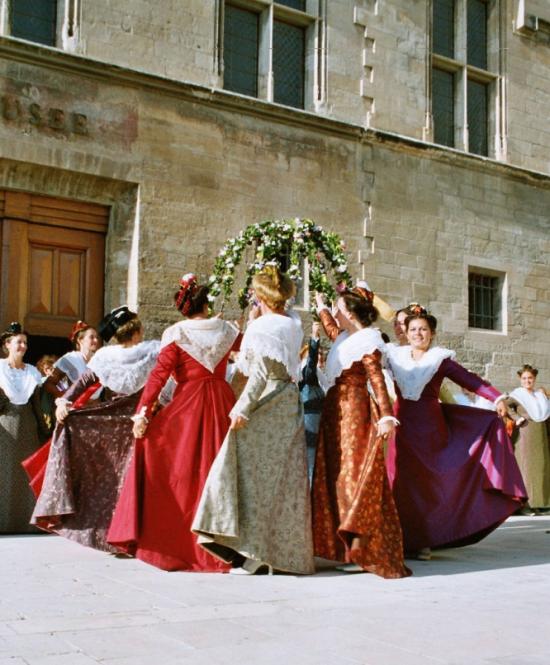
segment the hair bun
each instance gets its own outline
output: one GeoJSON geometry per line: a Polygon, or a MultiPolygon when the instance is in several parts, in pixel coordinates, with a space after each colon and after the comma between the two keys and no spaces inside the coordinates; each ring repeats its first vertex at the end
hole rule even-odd
{"type": "Polygon", "coordinates": [[[74,325],[69,335],[69,340],[74,344],[76,338],[79,333],[91,327],[89,324],[82,320],[78,320],[74,325]]]}
{"type": "Polygon", "coordinates": [[[192,273],[187,273],[182,276],[179,282],[180,286],[180,291],[176,294],[175,301],[176,307],[185,317],[191,307],[193,295],[195,295],[199,288],[196,275],[192,273]]]}
{"type": "Polygon", "coordinates": [[[281,274],[279,268],[275,265],[270,264],[265,266],[261,272],[267,276],[272,280],[273,284],[276,288],[279,288],[281,283],[281,274]]]}

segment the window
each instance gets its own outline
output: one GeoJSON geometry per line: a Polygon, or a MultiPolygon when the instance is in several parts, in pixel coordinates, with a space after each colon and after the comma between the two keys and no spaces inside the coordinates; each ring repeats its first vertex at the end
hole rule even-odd
{"type": "Polygon", "coordinates": [[[497,331],[502,331],[502,312],[503,286],[504,280],[501,274],[482,272],[474,269],[469,271],[468,280],[469,291],[468,296],[469,327],[497,331]]]}
{"type": "Polygon", "coordinates": [[[319,38],[320,20],[316,7],[319,3],[301,0],[227,0],[224,5],[223,38],[223,87],[228,90],[297,108],[311,107],[314,103],[314,81],[318,69],[316,44],[319,38]],[[315,7],[315,12],[311,14],[310,7],[315,7]]]}
{"type": "Polygon", "coordinates": [[[12,36],[47,45],[55,47],[56,41],[57,9],[57,0],[13,0],[10,4],[10,32],[12,36]]]}
{"type": "Polygon", "coordinates": [[[500,0],[432,0],[432,69],[431,102],[433,125],[433,140],[437,143],[485,156],[496,156],[498,142],[496,136],[499,122],[495,112],[491,115],[492,102],[498,99],[498,58],[491,54],[498,53],[498,17],[500,0]]]}

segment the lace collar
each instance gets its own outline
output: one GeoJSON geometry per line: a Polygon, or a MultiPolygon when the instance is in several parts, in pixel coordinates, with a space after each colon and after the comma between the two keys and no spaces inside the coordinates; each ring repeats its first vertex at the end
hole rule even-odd
{"type": "Polygon", "coordinates": [[[145,384],[150,373],[154,367],[160,350],[160,341],[154,340],[140,343],[130,347],[124,347],[118,344],[100,348],[94,355],[88,364],[88,368],[93,371],[103,386],[108,388],[114,392],[125,395],[131,395],[139,391],[145,384]]]}
{"type": "Polygon", "coordinates": [[[70,383],[75,383],[78,379],[87,369],[87,365],[84,357],[80,351],[72,351],[65,354],[55,362],[54,367],[58,368],[60,371],[67,375],[70,383]]]}
{"type": "Polygon", "coordinates": [[[527,412],[531,420],[535,422],[543,422],[550,418],[550,401],[546,396],[542,390],[531,392],[524,388],[518,387],[510,392],[508,395],[518,402],[527,412]]]}
{"type": "Polygon", "coordinates": [[[43,378],[39,371],[33,365],[25,364],[23,368],[19,369],[12,368],[9,364],[7,359],[0,359],[0,387],[13,405],[22,405],[28,402],[36,387],[41,385],[43,378]]]}
{"type": "Polygon", "coordinates": [[[385,344],[378,329],[374,328],[364,328],[350,335],[347,331],[340,333],[331,348],[328,355],[325,368],[325,374],[328,388],[332,387],[342,372],[348,369],[365,355],[371,354],[376,350],[385,351],[385,344]]]}
{"type": "Polygon", "coordinates": [[[291,378],[295,381],[299,381],[300,369],[300,360],[299,356],[303,333],[300,317],[290,309],[286,315],[274,314],[264,314],[249,324],[242,341],[239,355],[238,368],[244,375],[249,376],[251,362],[254,356],[267,357],[283,364],[291,378]]]}
{"type": "Polygon", "coordinates": [[[454,351],[437,346],[429,349],[418,361],[413,359],[411,346],[399,346],[389,343],[386,347],[389,365],[394,377],[403,397],[408,400],[417,401],[420,397],[424,389],[437,372],[443,360],[449,358],[453,359],[456,355],[454,351]]]}
{"type": "Polygon", "coordinates": [[[239,333],[238,327],[234,324],[218,318],[210,319],[189,319],[181,321],[171,326],[164,331],[161,341],[161,349],[173,342],[185,351],[195,360],[212,373],[232,347],[239,333]]]}

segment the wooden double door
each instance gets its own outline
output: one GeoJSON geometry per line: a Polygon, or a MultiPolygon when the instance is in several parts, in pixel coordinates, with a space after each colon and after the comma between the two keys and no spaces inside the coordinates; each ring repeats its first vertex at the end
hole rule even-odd
{"type": "Polygon", "coordinates": [[[75,321],[80,319],[95,325],[103,317],[105,235],[107,230],[109,210],[106,206],[27,193],[0,190],[0,207],[2,251],[0,267],[0,323],[3,331],[11,321],[19,321],[30,334],[27,362],[33,362],[45,352],[60,355],[69,348],[67,337],[75,321]]]}

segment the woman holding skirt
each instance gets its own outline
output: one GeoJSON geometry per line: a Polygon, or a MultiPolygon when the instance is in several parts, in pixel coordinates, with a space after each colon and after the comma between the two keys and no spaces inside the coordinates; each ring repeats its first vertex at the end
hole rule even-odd
{"type": "Polygon", "coordinates": [[[431,345],[438,324],[434,317],[419,306],[405,321],[409,346],[388,346],[388,362],[397,386],[396,417],[401,421],[395,439],[390,441],[387,461],[388,471],[402,526],[406,551],[423,559],[430,558],[430,548],[459,546],[477,542],[495,529],[521,506],[526,497],[526,492],[504,423],[494,412],[473,407],[440,403],[438,397],[442,381],[446,377],[460,386],[496,403],[500,414],[506,413],[502,395],[493,387],[455,362],[453,350],[431,345]]]}
{"type": "Polygon", "coordinates": [[[369,327],[378,316],[371,292],[360,286],[342,293],[335,304],[335,318],[318,298],[319,315],[327,336],[334,342],[327,359],[325,373],[329,387],[322,412],[313,483],[313,524],[315,555],[331,560],[351,564],[386,578],[399,578],[411,574],[404,564],[402,537],[398,516],[386,474],[383,448],[385,438],[393,431],[395,423],[381,365],[384,344],[380,332],[369,327]],[[371,399],[367,387],[368,380],[375,399],[371,399]]]}
{"type": "Polygon", "coordinates": [[[160,348],[160,341],[143,341],[143,325],[136,314],[124,306],[111,311],[99,325],[100,334],[106,343],[113,337],[116,343],[100,348],[90,361],[86,370],[61,398],[57,399],[56,417],[58,422],[52,441],[43,484],[32,517],[33,523],[68,539],[98,550],[116,552],[115,548],[106,542],[106,535],[133,450],[132,417],[146,381],[156,362],[160,348]],[[89,400],[99,389],[102,400],[93,400],[91,407],[89,400]]]}
{"type": "Polygon", "coordinates": [[[108,535],[108,542],[117,548],[163,570],[173,570],[223,572],[228,567],[198,547],[191,525],[207,474],[229,427],[229,412],[235,401],[231,388],[225,379],[227,362],[230,352],[238,347],[239,331],[237,326],[218,318],[208,318],[208,287],[198,284],[193,273],[182,276],[179,290],[175,297],[176,307],[186,319],[171,326],[163,333],[159,357],[140,398],[134,418],[135,452],[118,501],[108,535]],[[168,405],[155,414],[156,401],[170,376],[177,382],[173,397],[168,405]]]}
{"type": "Polygon", "coordinates": [[[245,388],[230,414],[231,428],[208,476],[193,524],[201,546],[219,559],[233,565],[232,573],[248,574],[275,570],[305,575],[314,571],[309,491],[302,409],[297,384],[300,368],[299,353],[303,335],[300,318],[292,312],[285,311],[285,303],[296,291],[291,279],[271,266],[253,277],[253,286],[259,304],[253,312],[260,315],[249,324],[241,345],[239,368],[248,378],[245,388]]]}

